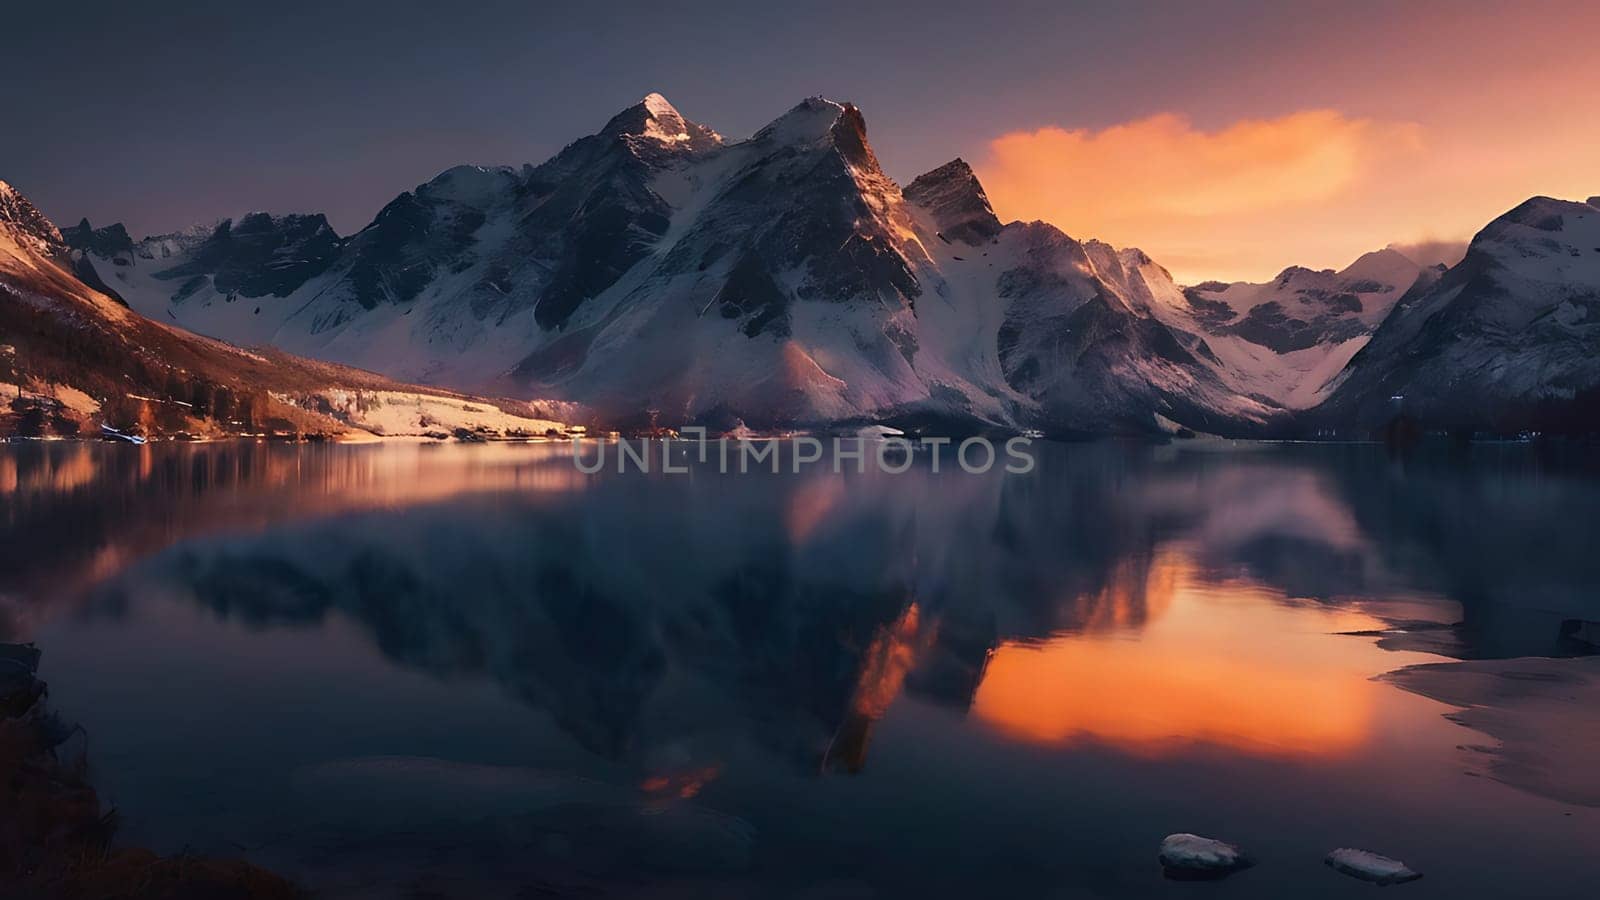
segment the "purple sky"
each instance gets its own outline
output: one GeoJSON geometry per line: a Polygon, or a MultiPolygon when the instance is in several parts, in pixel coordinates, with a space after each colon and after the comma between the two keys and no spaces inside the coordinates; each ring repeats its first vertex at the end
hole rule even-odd
{"type": "MultiPolygon", "coordinates": [[[[342,234],[363,227],[386,201],[452,165],[540,162],[650,91],[661,91],[686,115],[733,137],[745,137],[807,95],[820,94],[861,105],[881,161],[900,182],[959,155],[979,162],[1001,135],[1052,127],[1097,130],[1170,112],[1205,134],[1247,119],[1273,119],[1309,109],[1333,109],[1353,121],[1412,122],[1434,111],[1468,124],[1485,112],[1476,92],[1498,73],[1506,40],[1521,58],[1585,66],[1597,56],[1576,28],[1584,3],[1537,0],[1513,21],[1503,5],[1472,2],[1123,3],[1007,2],[637,3],[432,2],[136,3],[85,0],[71,4],[29,3],[4,13],[9,86],[0,96],[0,179],[11,181],[59,222],[122,220],[136,236],[254,209],[325,212],[342,234]],[[1521,36],[1515,23],[1555,23],[1521,36]]],[[[1098,222],[1061,222],[1070,232],[1092,234],[1098,222]]],[[[1506,81],[1506,98],[1529,97],[1526,87],[1506,81]]],[[[1395,233],[1395,240],[1461,234],[1395,233]]]]}
{"type": "Polygon", "coordinates": [[[660,90],[685,113],[731,136],[746,136],[808,94],[853,100],[865,110],[875,145],[891,175],[904,180],[960,154],[972,155],[1002,131],[1063,121],[1092,127],[1169,107],[1181,96],[1192,114],[1227,116],[1189,76],[1221,67],[1217,42],[1277,41],[1303,14],[1275,23],[1243,4],[1236,12],[1197,14],[1172,5],[1031,3],[606,3],[587,4],[386,2],[132,4],[93,2],[33,3],[7,12],[9,86],[1,100],[0,177],[13,182],[57,219],[124,220],[137,235],[249,209],[326,211],[341,232],[361,227],[391,197],[455,163],[512,164],[541,161],[650,90],[660,90]]]}

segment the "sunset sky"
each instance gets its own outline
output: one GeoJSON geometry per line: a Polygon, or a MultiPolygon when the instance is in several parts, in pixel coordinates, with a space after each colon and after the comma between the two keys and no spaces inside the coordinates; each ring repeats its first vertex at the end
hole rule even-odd
{"type": "Polygon", "coordinates": [[[1183,281],[1269,277],[1289,263],[1334,268],[1389,242],[1458,241],[1530,194],[1582,198],[1600,193],[1600,7],[1591,2],[1240,3],[824,3],[776,10],[749,3],[610,3],[562,9],[534,3],[111,4],[95,1],[68,7],[35,4],[6,13],[10,70],[29,76],[0,99],[0,178],[13,182],[59,221],[124,221],[137,236],[255,209],[326,212],[341,233],[359,229],[393,196],[455,163],[538,163],[652,89],[663,92],[687,115],[734,137],[746,136],[806,95],[820,94],[861,105],[882,164],[901,183],[959,154],[976,166],[1002,218],[1046,218],[1075,236],[1143,247],[1183,281]]]}

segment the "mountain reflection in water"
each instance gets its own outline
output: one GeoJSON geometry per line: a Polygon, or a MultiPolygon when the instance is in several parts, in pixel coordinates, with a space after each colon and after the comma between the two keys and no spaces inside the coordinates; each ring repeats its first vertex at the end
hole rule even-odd
{"type": "MultiPolygon", "coordinates": [[[[550,721],[591,762],[561,797],[615,806],[617,789],[646,803],[718,804],[759,820],[739,799],[753,777],[751,753],[798,780],[878,771],[877,731],[900,710],[931,710],[1000,742],[1057,752],[1084,748],[1152,762],[1202,756],[1348,766],[1391,737],[1397,693],[1371,676],[1441,651],[1466,657],[1577,653],[1559,634],[1563,619],[1598,619],[1600,481],[1584,465],[1537,459],[1526,447],[1478,447],[1468,455],[1398,462],[1369,447],[1143,447],[1038,444],[1039,466],[1029,476],[941,471],[724,475],[691,462],[691,474],[577,474],[565,446],[293,446],[238,444],[129,448],[71,443],[0,447],[0,629],[40,641],[62,711],[95,731],[95,687],[141,666],[92,651],[107,634],[139,635],[142,653],[176,667],[194,647],[286,634],[309,654],[332,652],[309,636],[355,633],[391,666],[450,684],[487,684],[550,721]]],[[[192,678],[246,678],[252,691],[280,676],[191,672],[192,678]]],[[[748,838],[705,811],[721,843],[748,838]]],[[[313,770],[326,779],[372,769],[342,763],[313,770]]],[[[113,774],[136,797],[137,770],[113,774]]],[[[418,764],[385,773],[457,772],[418,764]]],[[[1150,823],[1156,837],[1184,823],[1150,823]]],[[[305,768],[280,776],[304,785],[305,768]]]]}

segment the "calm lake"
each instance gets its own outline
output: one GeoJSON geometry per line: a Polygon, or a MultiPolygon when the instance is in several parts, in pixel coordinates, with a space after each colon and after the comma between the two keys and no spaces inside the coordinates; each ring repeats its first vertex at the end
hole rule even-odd
{"type": "Polygon", "coordinates": [[[926,453],[905,473],[718,474],[680,446],[689,474],[577,472],[566,445],[117,445],[57,443],[0,444],[0,640],[38,642],[52,709],[86,729],[93,782],[122,815],[120,841],[157,850],[247,857],[329,897],[1356,897],[1373,889],[1321,864],[1333,847],[1366,847],[1404,860],[1427,877],[1392,890],[1409,897],[1592,897],[1600,808],[1492,778],[1479,759],[1495,740],[1444,718],[1456,709],[1373,678],[1404,666],[1450,658],[1577,657],[1587,646],[1561,635],[1564,622],[1600,617],[1600,469],[1513,444],[1391,458],[1377,446],[1189,444],[1037,444],[1033,473],[931,471],[926,453]],[[1260,864],[1219,883],[1168,882],[1154,858],[1163,835],[1184,830],[1242,843],[1260,864]]]}

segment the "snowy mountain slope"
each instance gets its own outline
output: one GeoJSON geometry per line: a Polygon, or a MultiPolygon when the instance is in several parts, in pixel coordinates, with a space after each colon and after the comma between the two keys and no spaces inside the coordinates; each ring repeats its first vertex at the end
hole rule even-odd
{"type": "Polygon", "coordinates": [[[1175,328],[1202,336],[1220,363],[1224,379],[1234,391],[1292,410],[1305,409],[1320,400],[1326,384],[1362,346],[1398,300],[1427,270],[1393,249],[1369,252],[1341,271],[1289,267],[1270,283],[1207,283],[1179,289],[1163,269],[1146,258],[1136,262],[1142,279],[1151,291],[1151,313],[1175,328]]]}
{"type": "MultiPolygon", "coordinates": [[[[1002,285],[980,280],[967,289],[1000,297],[1021,291],[1055,267],[1079,273],[1058,285],[1058,293],[1080,300],[1101,289],[1107,302],[1086,309],[1075,324],[1062,319],[1076,304],[1020,303],[1008,318],[1002,346],[1013,346],[1013,333],[1034,345],[1035,353],[1005,373],[1008,380],[1031,378],[1035,369],[1055,373],[1083,395],[1070,415],[1092,429],[1109,427],[1092,406],[1120,393],[1123,406],[1161,408],[1164,416],[1218,430],[1249,431],[1316,403],[1320,390],[1356,352],[1398,299],[1425,271],[1393,249],[1369,253],[1341,272],[1288,269],[1272,283],[1179,287],[1165,269],[1136,247],[1119,251],[1098,241],[1077,243],[1050,226],[1035,222],[1027,259],[1002,285]],[[1129,342],[1120,353],[1106,357],[1099,372],[1072,371],[1071,361],[1085,350],[1065,336],[1092,334],[1092,319],[1109,311],[1131,326],[1117,334],[1129,342]]],[[[947,239],[969,221],[1007,247],[1020,240],[1021,222],[999,228],[975,179],[959,160],[908,185],[907,196],[927,209],[928,226],[947,239]]],[[[965,264],[963,249],[935,250],[946,273],[965,264]]],[[[986,247],[985,266],[999,249],[986,247]]]]}
{"type": "Polygon", "coordinates": [[[344,243],[320,215],[275,216],[255,211],[237,218],[134,241],[120,223],[96,229],[86,220],[61,231],[64,241],[103,279],[98,288],[123,300],[144,316],[177,323],[193,331],[241,343],[269,343],[286,310],[281,300],[328,267],[344,243]]]}
{"type": "MultiPolygon", "coordinates": [[[[1024,417],[1050,432],[1170,431],[1173,423],[1208,432],[1253,429],[1276,416],[1276,409],[1228,389],[1208,348],[1199,336],[1172,327],[1150,312],[1150,287],[1125,258],[1145,258],[1138,251],[1120,252],[1101,242],[1080,243],[1049,224],[1014,222],[998,229],[989,241],[974,247],[926,239],[935,269],[927,276],[932,296],[917,308],[925,344],[933,345],[980,383],[999,383],[1025,397],[1024,417]]],[[[937,207],[923,210],[922,229],[944,234],[937,207]]]]}
{"type": "MultiPolygon", "coordinates": [[[[217,435],[261,432],[338,434],[356,429],[389,434],[486,427],[542,433],[557,423],[536,418],[527,404],[495,404],[451,392],[408,387],[367,372],[295,358],[276,350],[249,351],[152,321],[106,295],[85,286],[74,263],[83,251],[73,251],[53,225],[9,185],[0,181],[0,389],[6,404],[0,411],[0,435],[96,435],[101,424],[131,433],[217,435]]],[[[259,270],[247,266],[246,277],[255,277],[259,270]]]]}
{"type": "Polygon", "coordinates": [[[520,169],[459,166],[396,198],[361,233],[330,243],[331,232],[295,235],[295,223],[313,221],[326,228],[320,216],[273,218],[278,256],[256,263],[262,277],[249,284],[236,284],[209,239],[190,233],[142,241],[116,273],[116,285],[140,310],[215,336],[273,344],[293,351],[377,368],[401,377],[450,384],[491,384],[532,348],[546,331],[558,331],[578,307],[603,290],[639,259],[666,225],[665,206],[646,186],[658,169],[721,144],[716,133],[687,121],[656,94],[615,116],[599,133],[574,143],[544,165],[520,169]]]}
{"type": "Polygon", "coordinates": [[[1341,272],[1291,267],[1267,284],[1238,283],[1223,285],[1213,282],[1189,288],[1183,292],[1199,318],[1217,333],[1232,333],[1280,353],[1303,349],[1321,343],[1344,340],[1369,331],[1382,321],[1396,300],[1414,283],[1423,268],[1393,249],[1385,249],[1365,254],[1341,272]]]}
{"type": "Polygon", "coordinates": [[[1420,284],[1404,297],[1333,384],[1327,401],[1314,411],[1313,421],[1322,427],[1372,428],[1402,415],[1425,427],[1510,432],[1526,429],[1593,433],[1600,415],[1600,197],[1581,203],[1536,196],[1493,221],[1474,237],[1463,260],[1430,284],[1420,284]]]}

